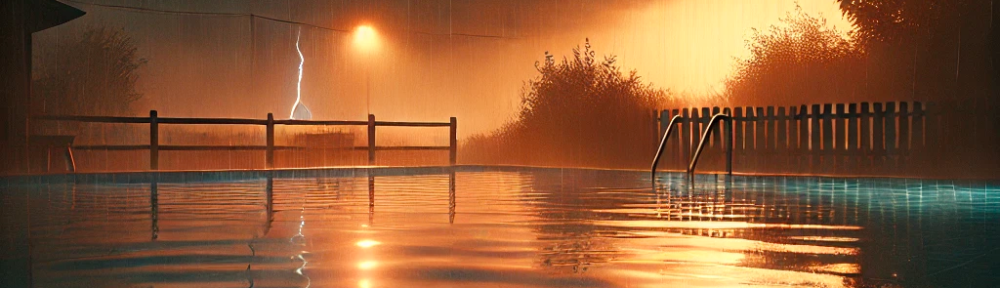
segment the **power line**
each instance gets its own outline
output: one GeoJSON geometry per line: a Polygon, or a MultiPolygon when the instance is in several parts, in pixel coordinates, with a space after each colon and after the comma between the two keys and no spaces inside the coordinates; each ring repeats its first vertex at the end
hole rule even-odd
{"type": "Polygon", "coordinates": [[[338,32],[349,33],[352,31],[345,29],[340,29],[302,22],[275,18],[251,13],[246,14],[240,13],[201,12],[185,11],[180,11],[162,10],[128,6],[91,3],[83,2],[72,0],[61,0],[66,2],[79,4],[134,12],[158,14],[173,15],[207,16],[224,17],[243,17],[258,18],[276,22],[299,25],[338,32]]]}
{"type": "MultiPolygon", "coordinates": [[[[115,5],[92,3],[84,2],[73,0],[60,0],[64,2],[113,9],[133,12],[170,15],[208,16],[221,17],[244,17],[257,18],[275,22],[298,25],[342,33],[353,33],[348,29],[335,28],[297,21],[282,19],[250,13],[232,13],[210,12],[180,11],[164,10],[144,8],[131,6],[115,5]]],[[[410,33],[417,34],[435,36],[453,36],[477,38],[508,39],[518,39],[520,38],[495,35],[474,34],[462,33],[437,33],[414,31],[409,31],[410,33]]]]}
{"type": "Polygon", "coordinates": [[[108,8],[137,12],[160,14],[190,15],[195,16],[211,16],[234,17],[245,17],[253,14],[230,13],[208,12],[180,11],[160,10],[129,6],[117,5],[101,4],[84,2],[72,0],[59,0],[65,2],[84,5],[108,8]]]}

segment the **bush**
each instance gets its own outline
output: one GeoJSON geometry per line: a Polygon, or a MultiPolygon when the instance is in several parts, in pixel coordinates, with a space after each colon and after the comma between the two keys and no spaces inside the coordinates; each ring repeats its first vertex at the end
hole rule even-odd
{"type": "Polygon", "coordinates": [[[137,48],[132,38],[120,31],[109,30],[102,28],[93,28],[87,30],[76,39],[58,43],[36,55],[36,63],[44,63],[33,81],[32,91],[36,113],[62,115],[118,115],[129,114],[130,104],[143,97],[135,89],[138,78],[138,69],[146,63],[145,59],[138,58],[136,54],[137,48]]]}
{"type": "Polygon", "coordinates": [[[599,63],[587,39],[582,52],[579,47],[573,50],[573,56],[557,63],[547,51],[544,62],[534,64],[540,75],[527,81],[522,89],[521,111],[516,119],[490,134],[475,136],[469,139],[464,149],[467,161],[492,164],[514,164],[560,166],[617,167],[633,167],[646,165],[655,147],[655,124],[653,112],[670,92],[657,89],[641,82],[635,71],[624,74],[616,64],[615,56],[609,56],[599,63]]]}
{"type": "Polygon", "coordinates": [[[735,72],[725,82],[727,95],[733,105],[798,105],[832,100],[843,102],[866,100],[865,81],[865,50],[851,37],[835,29],[826,28],[826,19],[808,16],[798,8],[795,15],[790,14],[781,20],[782,26],[771,26],[766,34],[755,29],[747,44],[751,55],[746,59],[739,59],[735,66],[735,72]]]}

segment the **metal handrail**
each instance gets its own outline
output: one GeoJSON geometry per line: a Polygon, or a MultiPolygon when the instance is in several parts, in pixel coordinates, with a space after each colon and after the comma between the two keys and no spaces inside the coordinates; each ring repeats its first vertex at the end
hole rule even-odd
{"type": "Polygon", "coordinates": [[[733,149],[732,136],[732,119],[728,114],[722,113],[713,116],[703,134],[697,149],[693,156],[687,171],[689,174],[693,174],[704,145],[708,139],[713,129],[720,120],[726,120],[726,129],[724,132],[726,140],[725,139],[725,144],[727,152],[727,170],[728,174],[732,175],[732,160],[733,158],[732,153],[733,149]]]}
{"type": "Polygon", "coordinates": [[[683,120],[683,117],[679,115],[675,115],[671,120],[668,125],[655,156],[653,161],[651,165],[651,175],[655,177],[656,170],[666,144],[668,139],[676,125],[677,121],[683,120]]]}

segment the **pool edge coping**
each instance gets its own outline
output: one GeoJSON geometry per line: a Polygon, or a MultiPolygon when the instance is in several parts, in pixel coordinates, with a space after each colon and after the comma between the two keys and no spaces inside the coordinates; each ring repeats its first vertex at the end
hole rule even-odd
{"type": "MultiPolygon", "coordinates": [[[[566,167],[519,165],[498,165],[465,164],[461,165],[415,166],[348,166],[301,168],[222,170],[181,170],[63,173],[16,175],[0,175],[0,186],[15,185],[26,185],[50,183],[144,183],[155,182],[170,183],[193,182],[214,182],[272,178],[388,176],[445,174],[453,172],[482,172],[491,171],[510,172],[570,170],[579,171],[643,173],[650,173],[646,170],[618,168],[566,167]]],[[[830,175],[808,174],[779,174],[734,172],[733,175],[739,177],[777,177],[839,179],[879,179],[945,181],[963,181],[1000,184],[1000,179],[925,178],[885,175],[830,175]]],[[[682,170],[658,170],[656,174],[684,174],[682,170]]],[[[695,174],[701,176],[718,176],[726,173],[708,171],[695,174]]]]}

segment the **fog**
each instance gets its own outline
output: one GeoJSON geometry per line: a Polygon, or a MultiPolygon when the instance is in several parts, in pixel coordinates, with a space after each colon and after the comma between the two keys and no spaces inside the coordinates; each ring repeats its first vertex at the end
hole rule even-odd
{"type": "MultiPolygon", "coordinates": [[[[287,118],[295,99],[298,58],[295,48],[295,36],[301,31],[301,46],[305,59],[301,98],[317,119],[364,120],[370,112],[382,120],[411,121],[446,121],[451,116],[459,117],[459,139],[494,130],[517,114],[523,82],[536,76],[535,62],[543,60],[546,50],[561,59],[588,38],[599,55],[616,55],[622,68],[633,70],[657,88],[668,89],[696,106],[703,96],[721,93],[723,79],[732,72],[735,58],[747,56],[745,40],[753,28],[765,29],[796,8],[795,0],[741,1],[661,0],[640,1],[387,1],[85,1],[65,1],[87,12],[84,17],[34,35],[35,74],[60,69],[47,64],[47,48],[60,44],[72,35],[96,26],[122,30],[136,41],[138,56],[149,61],[139,71],[137,90],[144,96],[130,107],[133,115],[145,115],[154,108],[163,117],[236,117],[263,118],[272,111],[276,118],[287,118]],[[370,25],[376,32],[378,47],[358,48],[353,33],[359,25],[370,25]]],[[[825,16],[830,26],[846,31],[851,25],[843,18],[835,1],[798,2],[806,13],[825,16]]],[[[418,135],[386,135],[380,142],[399,138],[446,143],[446,133],[422,133],[418,135]]]]}

